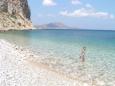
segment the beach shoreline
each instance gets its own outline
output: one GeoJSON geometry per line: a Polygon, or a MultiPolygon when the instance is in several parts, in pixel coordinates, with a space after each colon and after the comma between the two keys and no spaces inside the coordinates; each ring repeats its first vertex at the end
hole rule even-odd
{"type": "MultiPolygon", "coordinates": [[[[40,55],[36,54],[30,50],[16,45],[17,44],[12,44],[6,41],[7,40],[0,39],[0,78],[0,86],[15,86],[13,85],[20,86],[104,86],[106,85],[105,82],[98,80],[93,80],[89,73],[87,76],[89,75],[90,77],[90,81],[89,79],[88,83],[86,78],[86,81],[83,81],[79,78],[82,78],[74,75],[74,77],[69,75],[70,74],[65,73],[59,69],[57,70],[54,68],[50,66],[53,66],[49,63],[53,61],[54,64],[59,64],[53,60],[53,58],[48,59],[49,62],[47,62],[46,58],[43,58],[43,56],[39,54],[40,55]]],[[[114,86],[113,84],[112,86],[114,86]]]]}
{"type": "Polygon", "coordinates": [[[46,65],[41,63],[37,63],[38,61],[38,58],[36,63],[35,61],[36,61],[34,57],[36,57],[33,53],[28,50],[25,49],[9,43],[8,42],[4,40],[0,40],[0,71],[1,71],[0,74],[1,78],[0,79],[0,86],[13,86],[15,84],[17,86],[89,86],[87,85],[78,85],[78,83],[77,81],[65,76],[65,75],[58,72],[58,73],[54,70],[53,70],[46,65]],[[17,84],[16,81],[19,80],[19,81],[17,84]],[[10,76],[11,79],[7,79],[9,78],[10,76]],[[11,70],[13,71],[10,71],[11,70]],[[18,77],[19,76],[21,77],[18,77]],[[28,83],[30,84],[27,84],[28,83]]]}

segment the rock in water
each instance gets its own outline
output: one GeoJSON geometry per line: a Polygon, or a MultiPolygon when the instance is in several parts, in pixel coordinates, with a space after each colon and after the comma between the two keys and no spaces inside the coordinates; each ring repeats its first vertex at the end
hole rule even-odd
{"type": "Polygon", "coordinates": [[[30,20],[30,15],[31,15],[27,0],[0,0],[0,30],[8,30],[13,29],[20,30],[32,28],[32,24],[30,20]]]}

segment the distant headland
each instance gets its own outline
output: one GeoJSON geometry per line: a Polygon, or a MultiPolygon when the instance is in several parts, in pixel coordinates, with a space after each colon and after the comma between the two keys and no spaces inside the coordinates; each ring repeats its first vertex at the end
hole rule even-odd
{"type": "Polygon", "coordinates": [[[61,22],[51,22],[53,23],[49,23],[40,25],[38,24],[39,25],[35,25],[34,24],[35,28],[40,29],[74,29],[74,27],[69,26],[61,22]]]}

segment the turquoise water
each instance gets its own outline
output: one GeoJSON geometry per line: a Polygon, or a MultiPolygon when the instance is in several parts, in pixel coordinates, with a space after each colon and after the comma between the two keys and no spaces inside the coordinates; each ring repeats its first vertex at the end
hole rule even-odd
{"type": "Polygon", "coordinates": [[[94,80],[92,79],[96,80],[96,79],[104,81],[107,84],[104,86],[114,86],[110,84],[115,84],[115,31],[106,31],[80,30],[32,30],[34,31],[30,30],[28,31],[11,31],[3,33],[0,33],[0,38],[5,39],[9,41],[28,48],[35,52],[35,53],[43,55],[44,62],[46,61],[47,63],[52,65],[56,70],[63,71],[68,74],[74,77],[80,77],[80,80],[87,81],[87,83],[90,79],[94,80]],[[82,65],[79,61],[80,51],[83,46],[87,47],[86,52],[86,62],[83,64],[82,65]],[[49,60],[53,60],[53,63],[52,61],[50,62],[49,60]]]}

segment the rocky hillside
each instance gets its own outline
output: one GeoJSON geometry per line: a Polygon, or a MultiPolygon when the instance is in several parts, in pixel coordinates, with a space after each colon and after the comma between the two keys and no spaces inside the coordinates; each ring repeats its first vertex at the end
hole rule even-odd
{"type": "Polygon", "coordinates": [[[31,15],[27,0],[0,0],[0,30],[7,30],[14,29],[19,30],[32,28],[32,24],[30,20],[30,15],[31,15]]]}

